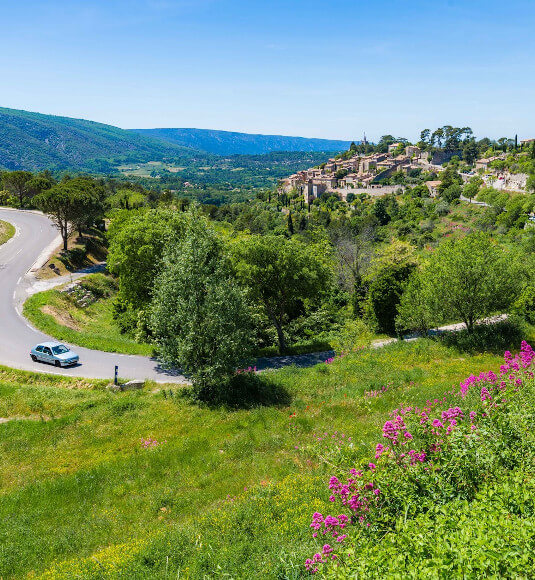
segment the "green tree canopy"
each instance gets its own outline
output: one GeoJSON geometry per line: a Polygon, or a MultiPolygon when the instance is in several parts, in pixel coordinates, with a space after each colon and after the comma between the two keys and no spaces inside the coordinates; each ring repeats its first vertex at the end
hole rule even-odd
{"type": "Polygon", "coordinates": [[[321,253],[316,246],[308,246],[292,238],[288,240],[281,236],[268,235],[264,236],[254,235],[239,239],[233,246],[233,252],[237,276],[243,285],[248,288],[251,296],[264,310],[267,317],[276,329],[280,352],[286,352],[286,340],[284,330],[287,323],[303,313],[306,301],[321,301],[324,293],[331,288],[333,277],[332,271],[321,257],[321,253]]]}
{"type": "Polygon", "coordinates": [[[124,329],[132,328],[137,324],[138,312],[144,310],[150,302],[155,278],[161,270],[163,254],[166,248],[177,243],[184,235],[187,219],[183,213],[169,210],[153,209],[155,210],[125,210],[116,214],[108,233],[109,241],[108,270],[119,278],[119,292],[116,302],[116,316],[124,329]]]}
{"type": "Polygon", "coordinates": [[[402,298],[397,321],[398,327],[409,328],[422,328],[448,321],[457,320],[464,322],[469,332],[473,331],[474,325],[478,320],[489,316],[494,313],[507,311],[522,287],[515,273],[517,267],[513,258],[500,247],[496,245],[488,235],[483,233],[474,233],[457,240],[447,240],[440,245],[427,264],[421,271],[415,274],[402,298]]]}
{"type": "Polygon", "coordinates": [[[63,249],[67,250],[68,238],[73,228],[78,228],[81,235],[83,227],[90,225],[103,216],[103,188],[93,180],[86,178],[75,178],[64,181],[49,189],[44,190],[33,199],[36,206],[49,216],[60,231],[63,241],[63,249]]]}
{"type": "Polygon", "coordinates": [[[398,312],[398,307],[403,291],[404,284],[418,263],[414,248],[407,242],[397,240],[392,242],[376,255],[371,265],[370,271],[366,278],[368,285],[368,292],[364,308],[364,315],[379,332],[393,333],[395,329],[395,319],[398,312]]]}
{"type": "Polygon", "coordinates": [[[174,241],[165,250],[161,271],[157,277],[151,307],[150,326],[160,350],[161,356],[166,363],[183,368],[192,378],[196,389],[211,389],[225,385],[227,379],[235,373],[238,365],[248,362],[254,348],[252,317],[243,290],[239,287],[224,251],[222,242],[205,220],[192,211],[182,239],[174,241]]]}
{"type": "Polygon", "coordinates": [[[28,184],[34,177],[31,172],[18,170],[16,171],[2,173],[2,182],[5,189],[13,195],[16,195],[19,199],[19,206],[23,208],[25,199],[29,192],[28,188],[28,184]]]}

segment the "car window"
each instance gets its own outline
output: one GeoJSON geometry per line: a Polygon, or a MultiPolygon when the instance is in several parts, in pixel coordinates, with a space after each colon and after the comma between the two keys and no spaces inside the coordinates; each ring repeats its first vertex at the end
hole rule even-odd
{"type": "Polygon", "coordinates": [[[62,345],[57,345],[59,346],[52,347],[52,352],[56,355],[64,354],[65,353],[69,351],[69,350],[66,346],[62,345]]]}
{"type": "Polygon", "coordinates": [[[50,348],[46,347],[45,347],[43,349],[44,354],[48,354],[48,355],[52,354],[50,348]]]}
{"type": "Polygon", "coordinates": [[[43,352],[43,346],[39,345],[40,346],[37,346],[35,350],[38,352],[43,352]]]}

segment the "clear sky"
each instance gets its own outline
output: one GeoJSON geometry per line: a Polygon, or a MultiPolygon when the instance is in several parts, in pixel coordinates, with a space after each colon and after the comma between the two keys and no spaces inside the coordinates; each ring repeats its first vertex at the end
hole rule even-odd
{"type": "Polygon", "coordinates": [[[414,139],[421,129],[444,125],[471,126],[477,135],[535,137],[535,0],[389,0],[347,1],[257,0],[0,0],[1,16],[0,51],[0,106],[85,118],[129,128],[164,127],[194,127],[331,138],[360,139],[364,130],[374,140],[387,133],[414,139]]]}

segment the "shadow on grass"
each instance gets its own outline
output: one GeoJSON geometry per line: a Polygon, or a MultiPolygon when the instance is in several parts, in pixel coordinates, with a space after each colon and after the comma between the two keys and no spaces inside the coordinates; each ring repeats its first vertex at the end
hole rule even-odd
{"type": "Polygon", "coordinates": [[[510,318],[496,323],[480,324],[475,326],[471,334],[466,330],[444,332],[436,337],[438,341],[461,352],[473,354],[477,353],[490,352],[496,354],[501,354],[506,350],[510,350],[517,349],[519,344],[525,337],[525,330],[524,325],[521,320],[514,318],[510,318]]]}
{"type": "Polygon", "coordinates": [[[252,373],[241,373],[230,378],[221,384],[213,386],[207,386],[191,392],[195,400],[210,407],[222,407],[233,410],[254,408],[264,406],[288,406],[291,401],[291,396],[285,388],[275,382],[272,378],[252,373]]]}

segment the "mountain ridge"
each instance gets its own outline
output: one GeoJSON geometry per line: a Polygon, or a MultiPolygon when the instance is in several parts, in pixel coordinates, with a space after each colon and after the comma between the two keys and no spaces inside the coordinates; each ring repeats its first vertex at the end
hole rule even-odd
{"type": "Polygon", "coordinates": [[[351,141],[268,134],[250,133],[209,129],[187,128],[154,128],[152,129],[130,129],[130,131],[162,140],[173,144],[192,148],[214,154],[221,155],[247,154],[249,155],[269,153],[277,151],[340,151],[347,150],[351,141]]]}

